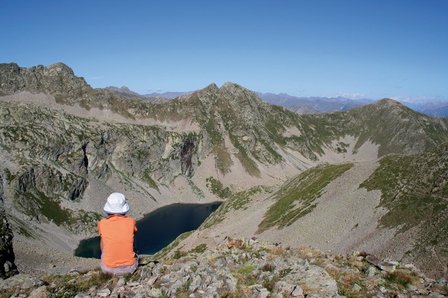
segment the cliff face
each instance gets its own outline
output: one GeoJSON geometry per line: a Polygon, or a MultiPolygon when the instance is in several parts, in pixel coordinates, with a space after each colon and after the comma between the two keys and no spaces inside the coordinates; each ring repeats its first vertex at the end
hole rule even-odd
{"type": "MultiPolygon", "coordinates": [[[[183,134],[172,132],[156,127],[106,123],[100,123],[44,108],[37,108],[31,105],[18,106],[3,102],[0,111],[0,140],[5,153],[4,158],[8,160],[11,167],[5,169],[7,176],[5,182],[13,195],[12,201],[15,207],[33,220],[40,221],[50,220],[57,224],[63,224],[67,226],[76,225],[82,217],[87,215],[94,220],[96,216],[89,209],[72,212],[66,207],[59,206],[65,201],[74,204],[80,203],[85,197],[86,190],[94,191],[102,187],[110,189],[109,180],[119,179],[115,186],[117,191],[120,185],[127,184],[143,193],[147,200],[157,201],[161,186],[171,184],[179,175],[188,179],[193,176],[198,165],[200,138],[197,134],[183,134]]],[[[88,228],[89,222],[84,222],[88,228]]]]}
{"type": "Polygon", "coordinates": [[[4,190],[3,186],[4,180],[2,175],[0,172],[0,278],[7,278],[18,273],[15,263],[15,257],[13,249],[13,234],[8,221],[5,211],[3,207],[4,195],[4,190]]]}

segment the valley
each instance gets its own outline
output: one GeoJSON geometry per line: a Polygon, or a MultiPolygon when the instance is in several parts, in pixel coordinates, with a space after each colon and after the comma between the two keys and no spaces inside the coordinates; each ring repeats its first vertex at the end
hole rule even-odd
{"type": "Polygon", "coordinates": [[[345,254],[355,251],[365,251],[381,258],[413,263],[433,277],[447,277],[446,229],[447,225],[447,181],[446,144],[448,140],[448,119],[424,116],[388,98],[343,112],[300,115],[281,107],[265,103],[252,91],[231,82],[219,87],[214,84],[166,102],[148,102],[136,95],[120,95],[109,90],[92,88],[66,65],[60,63],[46,67],[23,68],[13,64],[0,64],[0,152],[3,207],[14,236],[15,261],[20,271],[38,274],[67,272],[72,269],[83,270],[96,268],[97,260],[74,258],[73,252],[81,239],[94,236],[105,198],[111,191],[122,191],[128,197],[132,216],[138,219],[158,208],[175,203],[199,203],[224,202],[198,230],[179,240],[175,249],[189,251],[202,244],[211,249],[221,245],[229,238],[255,238],[292,247],[309,246],[332,253],[345,254]]]}

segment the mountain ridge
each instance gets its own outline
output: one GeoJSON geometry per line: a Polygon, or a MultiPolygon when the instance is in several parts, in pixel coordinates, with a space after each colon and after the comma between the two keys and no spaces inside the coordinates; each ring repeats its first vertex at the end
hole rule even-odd
{"type": "MultiPolygon", "coordinates": [[[[253,221],[260,216],[263,209],[255,210],[252,204],[268,209],[274,202],[270,195],[272,191],[299,174],[327,162],[332,164],[355,163],[354,167],[333,180],[347,186],[355,180],[346,178],[360,170],[364,176],[373,171],[377,158],[394,154],[419,154],[435,148],[448,141],[448,119],[435,119],[415,112],[392,100],[387,99],[348,111],[314,115],[299,115],[282,107],[268,104],[260,99],[255,92],[234,83],[227,83],[220,87],[213,83],[202,89],[166,102],[154,103],[139,97],[117,95],[109,90],[91,88],[84,80],[62,65],[22,69],[16,65],[1,65],[0,70],[0,121],[1,171],[5,173],[5,209],[14,221],[13,230],[22,246],[36,241],[25,235],[42,235],[38,226],[44,224],[55,231],[53,238],[68,239],[72,246],[81,239],[80,231],[86,234],[92,233],[101,208],[101,201],[109,191],[123,189],[128,197],[133,197],[134,216],[138,217],[158,207],[184,199],[190,202],[205,202],[227,198],[229,214],[221,211],[220,223],[229,223],[233,213],[253,221]],[[68,213],[73,213],[67,224],[63,223],[68,213]],[[29,226],[22,224],[31,219],[29,226]]],[[[53,240],[46,244],[58,250],[67,250],[53,240]]],[[[318,209],[312,207],[306,216],[312,216],[318,209]]]]}

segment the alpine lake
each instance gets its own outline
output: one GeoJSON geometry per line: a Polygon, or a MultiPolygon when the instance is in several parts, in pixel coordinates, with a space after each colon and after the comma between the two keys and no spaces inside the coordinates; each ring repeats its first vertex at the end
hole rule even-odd
{"type": "MultiPolygon", "coordinates": [[[[197,229],[205,220],[206,218],[220,206],[221,202],[214,202],[205,204],[190,204],[178,203],[165,206],[157,209],[146,215],[141,219],[137,221],[137,231],[134,241],[136,253],[142,255],[151,255],[159,251],[177,238],[180,234],[197,229]]],[[[101,254],[100,245],[100,236],[89,238],[81,241],[74,253],[75,256],[90,258],[100,258],[101,254]]]]}

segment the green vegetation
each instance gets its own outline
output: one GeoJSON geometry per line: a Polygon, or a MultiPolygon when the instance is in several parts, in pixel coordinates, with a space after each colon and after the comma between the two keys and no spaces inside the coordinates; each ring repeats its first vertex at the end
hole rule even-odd
{"type": "MultiPolygon", "coordinates": [[[[380,206],[388,209],[388,213],[381,220],[382,225],[389,227],[399,227],[404,231],[429,220],[433,223],[448,210],[448,203],[446,199],[448,187],[448,177],[445,176],[448,171],[447,145],[436,151],[416,156],[387,156],[380,161],[380,167],[364,182],[360,186],[370,190],[379,189],[382,193],[381,203],[380,206]]],[[[448,228],[448,221],[445,221],[445,228],[448,228]]]]}
{"type": "Polygon", "coordinates": [[[112,277],[111,275],[103,273],[99,271],[92,271],[91,274],[78,275],[73,276],[69,275],[53,275],[41,277],[45,284],[53,286],[46,288],[49,292],[49,297],[61,298],[70,297],[74,297],[79,293],[84,292],[88,290],[92,287],[104,286],[107,284],[117,283],[118,279],[117,277],[112,277]]]}
{"type": "Polygon", "coordinates": [[[245,149],[234,135],[230,135],[230,139],[231,139],[233,145],[238,149],[238,153],[235,155],[241,163],[244,168],[248,174],[252,175],[250,176],[260,177],[260,172],[256,163],[253,159],[251,159],[245,149]]]}
{"type": "Polygon", "coordinates": [[[187,255],[187,252],[183,251],[179,250],[181,249],[176,249],[173,255],[173,259],[177,259],[176,260],[181,258],[187,255]]]}
{"type": "MultiPolygon", "coordinates": [[[[448,193],[448,144],[444,144],[435,150],[420,155],[408,156],[391,155],[383,158],[378,169],[359,187],[364,187],[368,190],[380,190],[382,194],[380,206],[386,208],[387,212],[380,220],[381,225],[388,228],[396,228],[398,232],[403,232],[415,227],[420,229],[413,249],[407,253],[419,256],[423,256],[428,254],[427,250],[430,246],[432,253],[445,263],[448,258],[448,238],[443,236],[448,234],[448,203],[447,199],[448,193]]],[[[423,261],[418,265],[432,269],[439,265],[437,261],[434,263],[423,261]]]]}
{"type": "Polygon", "coordinates": [[[395,271],[388,273],[386,277],[385,278],[386,282],[393,285],[399,285],[404,288],[405,288],[410,285],[417,284],[418,284],[420,278],[413,273],[409,273],[408,271],[404,270],[395,270],[395,271]]]}
{"type": "MultiPolygon", "coordinates": [[[[31,217],[39,220],[41,215],[55,224],[59,226],[64,226],[72,230],[76,230],[77,227],[82,226],[83,229],[92,230],[96,229],[96,223],[101,219],[101,215],[97,213],[80,210],[75,212],[69,209],[64,208],[60,206],[60,201],[51,198],[41,191],[34,190],[26,193],[19,194],[15,202],[18,208],[31,217]]],[[[19,226],[19,232],[28,237],[28,236],[32,237],[29,231],[24,227],[19,226]]]]}
{"type": "Polygon", "coordinates": [[[238,273],[240,273],[244,275],[246,275],[252,273],[255,269],[256,268],[252,265],[245,265],[247,266],[242,266],[238,271],[238,273]]]}
{"type": "Polygon", "coordinates": [[[146,183],[152,188],[156,190],[160,193],[160,191],[156,182],[151,178],[149,169],[145,169],[143,172],[143,178],[146,183]]]}
{"type": "Polygon", "coordinates": [[[257,165],[247,154],[243,149],[242,151],[240,151],[235,155],[241,163],[248,174],[255,177],[260,177],[260,170],[259,170],[257,165]]]}
{"type": "Polygon", "coordinates": [[[206,180],[206,185],[209,190],[214,194],[223,199],[225,199],[231,196],[233,194],[232,193],[229,187],[224,188],[223,183],[213,177],[208,177],[206,180]]]}
{"type": "Polygon", "coordinates": [[[202,254],[207,249],[207,245],[205,243],[201,243],[203,244],[200,244],[191,250],[189,253],[195,253],[202,254]]]}
{"type": "Polygon", "coordinates": [[[80,210],[75,213],[74,214],[74,220],[76,223],[73,228],[77,226],[81,226],[81,228],[91,230],[89,231],[96,232],[97,226],[98,221],[101,220],[102,216],[98,213],[89,211],[81,210],[80,210]]]}
{"type": "MultiPolygon", "coordinates": [[[[154,254],[153,258],[157,260],[163,259],[164,258],[168,256],[180,243],[182,241],[192,234],[195,231],[190,231],[183,233],[180,235],[173,241],[171,243],[155,254],[154,254]]],[[[177,251],[181,252],[178,250],[177,250],[177,251]]]]}
{"type": "Polygon", "coordinates": [[[213,149],[213,151],[215,155],[215,163],[217,168],[221,173],[222,174],[226,174],[230,172],[230,168],[233,164],[232,160],[230,155],[226,149],[223,144],[219,145],[216,145],[213,149]]]}
{"type": "Polygon", "coordinates": [[[49,197],[45,193],[35,190],[37,191],[24,193],[20,197],[21,199],[17,202],[21,208],[26,214],[34,218],[39,218],[40,214],[44,216],[49,220],[53,221],[57,225],[61,225],[63,224],[69,226],[75,222],[73,217],[71,211],[60,206],[59,202],[49,197]]]}
{"type": "Polygon", "coordinates": [[[217,129],[217,125],[214,120],[211,116],[205,124],[205,129],[209,137],[212,144],[215,145],[221,144],[221,143],[223,140],[223,134],[217,129]]]}
{"type": "MultiPolygon", "coordinates": [[[[345,112],[330,113],[323,115],[301,115],[300,119],[301,137],[288,137],[288,145],[293,147],[309,158],[314,154],[322,154],[324,145],[329,144],[334,140],[349,135],[357,139],[354,150],[359,149],[367,140],[379,145],[379,156],[384,156],[393,153],[417,153],[425,150],[432,149],[436,146],[448,141],[448,136],[446,126],[446,120],[436,120],[411,110],[397,103],[385,100],[372,105],[368,105],[345,112]]],[[[336,150],[344,152],[345,147],[337,146],[336,150]]]]}
{"type": "Polygon", "coordinates": [[[212,213],[201,226],[200,228],[203,229],[211,227],[216,224],[224,220],[226,216],[226,214],[232,211],[243,209],[242,210],[248,209],[248,204],[256,194],[263,192],[267,192],[267,189],[260,186],[250,188],[249,190],[239,192],[232,195],[224,202],[219,206],[217,210],[212,213]]]}
{"type": "Polygon", "coordinates": [[[272,197],[275,202],[268,210],[259,226],[258,233],[262,232],[274,226],[282,228],[291,224],[301,217],[312,211],[316,205],[312,203],[320,196],[322,191],[325,186],[351,168],[354,164],[340,164],[338,165],[326,165],[315,167],[304,172],[285,185],[277,192],[272,197]]]}

